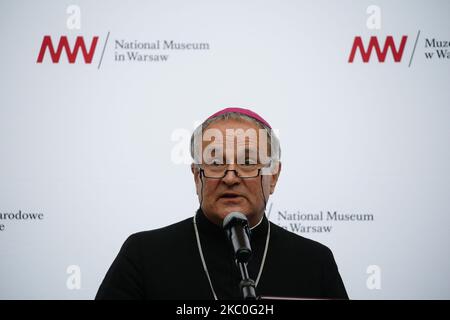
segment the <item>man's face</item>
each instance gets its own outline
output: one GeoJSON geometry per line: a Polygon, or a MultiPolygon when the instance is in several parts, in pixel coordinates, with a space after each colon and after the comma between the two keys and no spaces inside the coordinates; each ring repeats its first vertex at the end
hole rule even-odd
{"type": "MultiPolygon", "coordinates": [[[[193,164],[192,169],[196,185],[196,190],[202,205],[202,209],[206,216],[213,222],[220,225],[227,214],[236,211],[245,214],[251,227],[259,222],[264,213],[265,202],[274,191],[281,167],[280,163],[274,175],[261,175],[251,178],[239,178],[234,171],[228,171],[224,177],[219,179],[200,177],[200,170],[193,164]]],[[[229,120],[219,120],[210,124],[203,132],[202,151],[207,150],[213,146],[212,158],[202,158],[202,165],[216,161],[214,157],[220,155],[223,163],[228,163],[228,170],[236,170],[236,163],[241,163],[248,160],[253,161],[251,154],[258,154],[260,148],[267,148],[259,143],[259,126],[252,122],[244,120],[227,119],[229,120]],[[235,133],[239,129],[245,131],[252,128],[257,135],[250,135],[244,139],[237,139],[235,133]],[[207,132],[221,133],[222,141],[209,138],[205,139],[207,132]]]]}

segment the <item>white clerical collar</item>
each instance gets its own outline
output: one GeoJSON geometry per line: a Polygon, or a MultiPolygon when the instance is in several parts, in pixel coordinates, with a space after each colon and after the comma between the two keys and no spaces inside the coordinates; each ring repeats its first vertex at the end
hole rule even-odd
{"type": "Polygon", "coordinates": [[[260,220],[255,226],[251,227],[250,226],[250,230],[251,230],[259,226],[263,220],[265,215],[264,213],[262,217],[260,220]]]}

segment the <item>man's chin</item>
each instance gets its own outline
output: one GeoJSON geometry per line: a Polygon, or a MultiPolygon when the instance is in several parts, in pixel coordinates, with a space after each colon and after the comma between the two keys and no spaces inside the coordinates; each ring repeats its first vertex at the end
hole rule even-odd
{"type": "Polygon", "coordinates": [[[223,208],[222,208],[219,210],[222,220],[229,214],[232,212],[240,212],[244,214],[244,215],[248,215],[245,213],[247,212],[246,208],[245,208],[241,206],[227,206],[223,208]]]}

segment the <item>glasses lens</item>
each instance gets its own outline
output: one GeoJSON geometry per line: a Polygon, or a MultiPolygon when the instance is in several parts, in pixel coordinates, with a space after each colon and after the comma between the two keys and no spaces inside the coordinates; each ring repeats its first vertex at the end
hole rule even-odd
{"type": "Polygon", "coordinates": [[[219,165],[213,164],[209,165],[205,165],[203,169],[204,169],[204,173],[206,177],[217,178],[222,178],[227,168],[227,166],[225,165],[217,164],[219,165]]]}
{"type": "MultiPolygon", "coordinates": [[[[246,164],[242,165],[236,165],[234,170],[230,170],[236,172],[239,177],[244,178],[248,178],[257,177],[259,174],[259,170],[261,167],[261,165],[253,164],[246,164]]],[[[228,170],[228,165],[216,164],[210,165],[204,165],[203,169],[205,177],[214,178],[223,178],[228,170]]]]}
{"type": "Polygon", "coordinates": [[[244,164],[242,165],[238,165],[236,168],[240,177],[254,177],[258,175],[259,170],[260,166],[256,164],[244,164]]]}

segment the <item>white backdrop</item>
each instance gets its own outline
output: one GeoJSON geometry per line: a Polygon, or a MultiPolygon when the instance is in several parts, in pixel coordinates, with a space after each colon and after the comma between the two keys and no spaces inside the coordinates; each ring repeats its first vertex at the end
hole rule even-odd
{"type": "Polygon", "coordinates": [[[198,205],[188,159],[188,140],[195,125],[217,110],[231,106],[247,107],[261,114],[280,134],[283,168],[277,189],[267,207],[270,220],[302,235],[324,243],[332,249],[351,299],[450,298],[450,259],[448,255],[450,211],[449,195],[450,79],[450,1],[105,1],[1,1],[0,6],[0,218],[0,299],[24,298],[93,299],[100,283],[126,237],[132,233],[164,226],[192,216],[198,205]],[[382,63],[374,48],[366,64],[358,49],[352,63],[348,60],[356,36],[360,36],[366,48],[374,35],[382,48],[390,35],[398,51],[403,36],[407,39],[396,63],[391,49],[382,63]],[[65,35],[71,50],[79,36],[92,55],[90,64],[79,50],[74,63],[70,63],[63,47],[58,62],[52,62],[50,49],[44,45],[43,61],[37,62],[46,35],[56,49],[65,35]],[[360,218],[366,221],[327,220],[328,212],[360,218]],[[171,42],[189,44],[183,49],[163,47],[171,42]],[[138,54],[147,55],[147,61],[130,60],[138,54]],[[323,220],[307,220],[322,213],[323,220]],[[94,37],[98,37],[96,47],[91,47],[94,37]]]}

